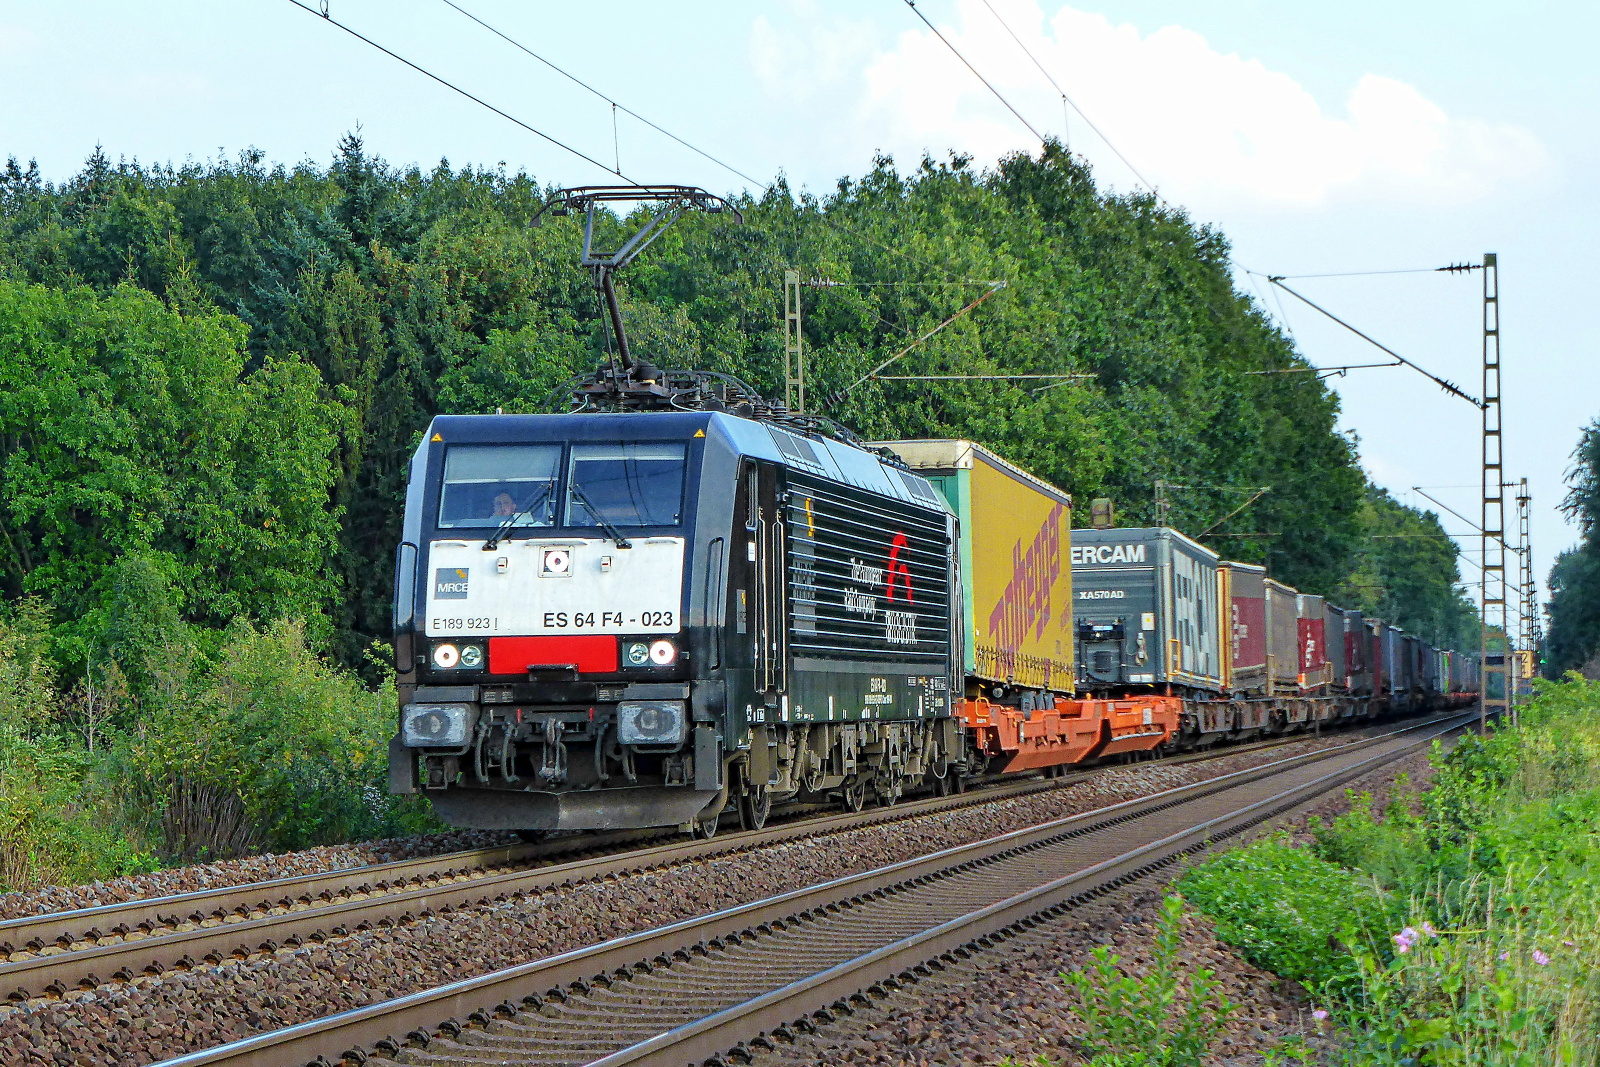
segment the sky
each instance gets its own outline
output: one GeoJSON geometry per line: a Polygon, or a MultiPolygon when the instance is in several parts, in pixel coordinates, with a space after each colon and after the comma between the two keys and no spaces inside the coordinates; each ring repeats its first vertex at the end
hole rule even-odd
{"type": "MultiPolygon", "coordinates": [[[[636,179],[738,191],[784,174],[793,185],[824,193],[886,152],[904,166],[957,151],[983,165],[1054,135],[1087,158],[1104,186],[1127,192],[1148,181],[1166,201],[1229,237],[1237,280],[1322,368],[1380,362],[1387,356],[1266,281],[1265,276],[1424,269],[1416,273],[1292,279],[1287,284],[1426,369],[1480,396],[1482,275],[1425,269],[1499,256],[1506,477],[1530,480],[1534,568],[1541,585],[1555,554],[1577,538],[1558,510],[1578,433],[1600,414],[1600,317],[1593,315],[1600,228],[1600,73],[1590,47],[1600,33],[1600,4],[1528,0],[1512,9],[1480,0],[1347,0],[1343,4],[1121,0],[819,0],[712,0],[673,6],[627,0],[582,5],[459,0],[453,2],[712,158],[688,150],[473,23],[447,0],[327,0],[328,15],[590,158],[584,159],[458,95],[320,18],[321,0],[246,0],[240,3],[13,0],[0,8],[0,154],[36,159],[48,180],[68,178],[94,149],[146,162],[205,160],[256,146],[272,161],[327,163],[341,134],[359,127],[370,149],[394,164],[500,166],[564,185],[603,182],[611,166],[636,179]],[[925,16],[1022,117],[1013,114],[917,16],[925,16]]],[[[1357,369],[1329,379],[1372,478],[1404,501],[1440,512],[1447,531],[1470,535],[1478,510],[1479,411],[1408,368],[1357,369]],[[1412,489],[1418,486],[1467,518],[1456,518],[1412,489]]],[[[1464,576],[1476,582],[1477,537],[1462,536],[1464,576]]]]}

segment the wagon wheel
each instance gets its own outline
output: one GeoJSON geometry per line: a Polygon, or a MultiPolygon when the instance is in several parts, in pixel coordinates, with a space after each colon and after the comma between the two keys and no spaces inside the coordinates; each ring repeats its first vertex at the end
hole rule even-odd
{"type": "Polygon", "coordinates": [[[738,807],[741,827],[746,830],[761,830],[766,823],[771,811],[771,794],[766,785],[752,787],[739,796],[738,807]]]}
{"type": "Polygon", "coordinates": [[[892,807],[902,795],[902,784],[900,776],[890,773],[885,773],[875,777],[873,785],[873,791],[879,807],[892,807]]]}
{"type": "Polygon", "coordinates": [[[848,811],[855,812],[861,811],[865,805],[867,788],[865,779],[860,776],[855,776],[842,787],[841,794],[844,805],[848,811]]]}
{"type": "Polygon", "coordinates": [[[530,844],[542,842],[548,836],[548,831],[541,829],[520,829],[515,831],[516,835],[523,841],[530,844]]]}
{"type": "Polygon", "coordinates": [[[699,817],[693,823],[693,837],[703,840],[709,840],[715,836],[719,827],[720,809],[710,814],[699,817]]]}

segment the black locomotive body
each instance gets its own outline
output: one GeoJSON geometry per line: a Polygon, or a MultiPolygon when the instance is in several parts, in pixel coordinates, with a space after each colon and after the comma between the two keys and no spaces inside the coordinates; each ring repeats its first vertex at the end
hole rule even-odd
{"type": "Polygon", "coordinates": [[[712,833],[717,816],[734,797],[748,825],[762,822],[772,801],[830,794],[857,808],[870,796],[890,801],[911,783],[954,781],[951,757],[962,750],[953,708],[952,618],[959,618],[954,517],[925,479],[849,444],[722,412],[439,416],[412,460],[396,579],[395,642],[401,718],[389,751],[392,789],[425,792],[443,819],[460,826],[528,831],[674,825],[712,833]]]}

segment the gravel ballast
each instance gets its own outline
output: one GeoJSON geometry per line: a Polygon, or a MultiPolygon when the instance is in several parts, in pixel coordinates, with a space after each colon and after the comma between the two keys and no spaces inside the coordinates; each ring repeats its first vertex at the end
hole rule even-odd
{"type": "MultiPolygon", "coordinates": [[[[902,987],[874,1005],[755,1057],[751,1067],[790,1067],[797,1064],[893,1064],[908,1067],[945,1067],[999,1064],[1009,1057],[1019,1064],[1033,1065],[1040,1056],[1065,1067],[1086,1062],[1075,998],[1059,975],[1090,966],[1090,953],[1101,945],[1120,957],[1125,973],[1141,975],[1151,968],[1159,902],[1182,869],[1174,869],[1085,904],[1058,921],[1044,924],[914,985],[902,987]]],[[[1265,1062],[1265,1053],[1291,1038],[1304,1039],[1319,1063],[1337,1044],[1337,1033],[1310,1015],[1317,1006],[1302,987],[1251,965],[1215,938],[1213,926],[1201,916],[1186,912],[1179,964],[1185,975],[1202,966],[1215,972],[1224,994],[1238,1006],[1205,1061],[1213,1067],[1255,1067],[1265,1062]]],[[[1327,821],[1352,809],[1351,796],[1370,792],[1375,810],[1381,810],[1394,795],[1409,797],[1432,776],[1425,750],[1360,777],[1342,790],[1243,836],[1238,843],[1282,830],[1304,841],[1311,815],[1327,821]]]]}
{"type": "Polygon", "coordinates": [[[510,833],[468,830],[450,831],[342,845],[323,846],[289,853],[267,854],[168,869],[75,886],[54,886],[0,894],[0,920],[30,916],[229,887],[289,877],[330,872],[396,861],[518,843],[519,839],[510,833]]]}
{"type": "Polygon", "coordinates": [[[68,994],[0,1009],[0,1065],[106,1063],[137,1065],[537,958],[987,837],[1351,740],[1347,735],[1309,739],[1272,750],[1180,765],[1134,764],[1067,780],[1062,789],[664,868],[609,881],[565,887],[277,952],[68,994]]]}

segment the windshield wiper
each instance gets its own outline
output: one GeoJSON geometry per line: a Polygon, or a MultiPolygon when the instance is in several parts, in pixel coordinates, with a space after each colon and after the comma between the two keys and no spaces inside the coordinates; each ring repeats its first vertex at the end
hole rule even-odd
{"type": "Polygon", "coordinates": [[[552,486],[548,484],[538,491],[529,503],[509,516],[494,532],[488,541],[483,546],[483,551],[492,551],[496,549],[500,540],[508,535],[520,517],[526,513],[530,513],[537,504],[548,499],[551,493],[552,486]]]}
{"type": "Polygon", "coordinates": [[[631,549],[631,543],[620,531],[617,527],[610,523],[582,491],[575,477],[570,482],[570,492],[591,514],[599,525],[612,539],[617,549],[631,549]]]}

